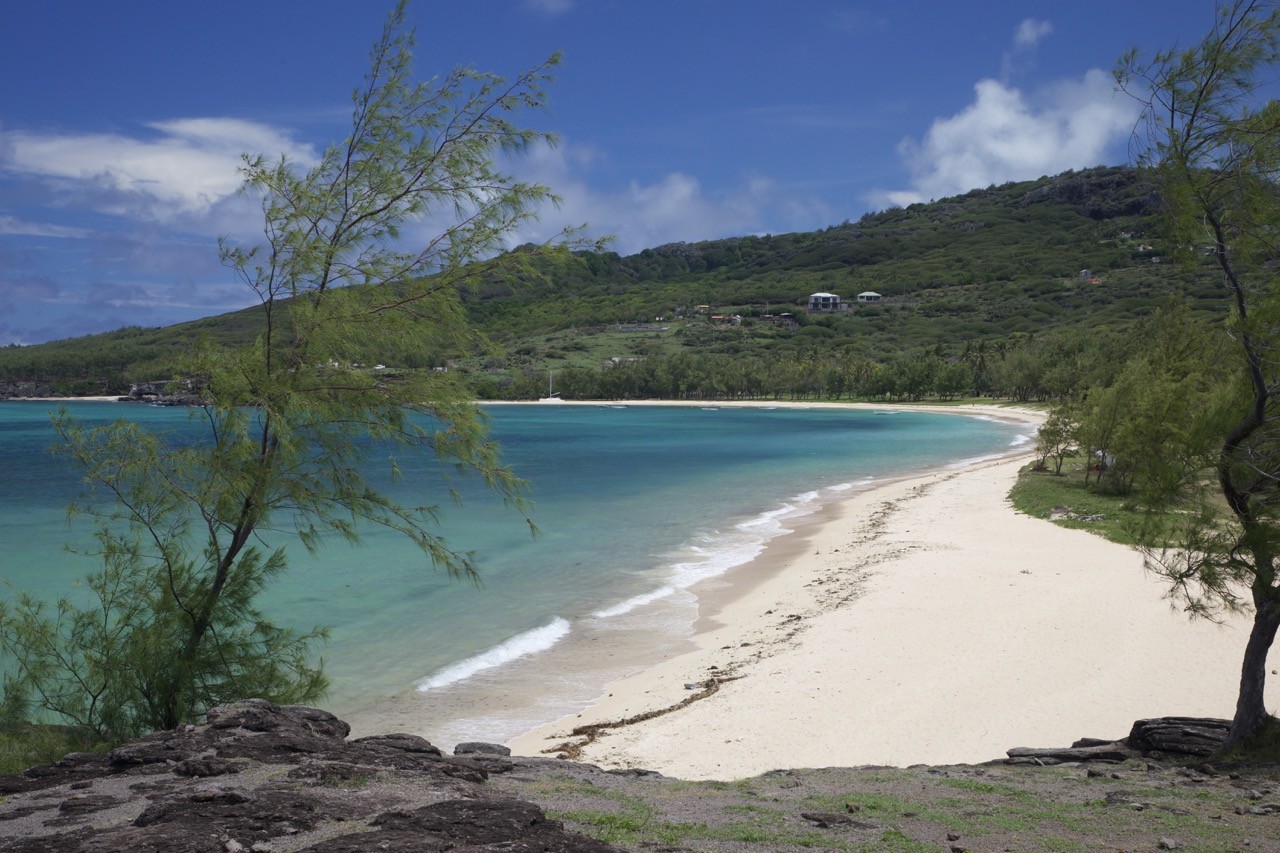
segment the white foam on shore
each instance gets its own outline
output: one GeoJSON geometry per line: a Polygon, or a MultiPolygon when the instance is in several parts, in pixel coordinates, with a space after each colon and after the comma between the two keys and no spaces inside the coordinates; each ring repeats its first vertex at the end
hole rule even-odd
{"type": "MultiPolygon", "coordinates": [[[[752,519],[742,522],[735,526],[735,529],[746,532],[758,532],[767,530],[771,532],[776,528],[782,528],[776,520],[795,511],[796,507],[788,503],[776,509],[764,512],[752,519]]],[[[777,535],[775,531],[772,535],[777,535]]]]}
{"type": "Polygon", "coordinates": [[[827,487],[828,491],[839,492],[848,491],[852,489],[864,489],[876,481],[875,477],[868,476],[853,482],[847,482],[834,485],[827,487]]]}
{"type": "Polygon", "coordinates": [[[963,468],[989,461],[1003,458],[1004,454],[990,454],[982,456],[959,460],[946,466],[947,469],[956,469],[963,468]]]}
{"type": "Polygon", "coordinates": [[[1016,434],[1010,443],[1010,447],[1017,447],[1026,444],[1032,440],[1030,436],[1023,434],[1016,434]]]}
{"type": "Polygon", "coordinates": [[[765,543],[770,537],[761,536],[730,544],[707,547],[694,546],[691,550],[697,559],[675,563],[672,567],[670,584],[678,589],[685,589],[700,582],[720,575],[735,567],[753,560],[763,552],[765,543]]]}
{"type": "Polygon", "coordinates": [[[1006,451],[1008,452],[994,453],[960,460],[946,466],[947,469],[957,469],[992,461],[1008,458],[1009,456],[1014,455],[1013,451],[1006,451]]]}
{"type": "MultiPolygon", "coordinates": [[[[619,603],[593,612],[592,616],[598,619],[609,619],[627,614],[641,607],[669,597],[696,584],[723,574],[758,557],[764,550],[769,541],[793,530],[781,522],[786,519],[807,515],[815,510],[812,506],[820,497],[820,492],[814,489],[795,496],[781,506],[734,525],[730,532],[709,534],[700,545],[692,545],[687,549],[693,558],[672,563],[665,583],[657,589],[631,597],[619,603]]],[[[854,484],[846,484],[845,488],[852,488],[854,484]]]]}
{"type": "Polygon", "coordinates": [[[616,605],[596,611],[591,615],[598,619],[607,619],[623,615],[645,605],[669,596],[677,591],[676,587],[669,585],[665,585],[656,590],[632,597],[616,605]]]}
{"type": "Polygon", "coordinates": [[[425,692],[469,678],[482,671],[496,667],[523,657],[548,650],[570,633],[571,628],[569,622],[557,616],[550,623],[517,635],[476,655],[446,667],[416,683],[418,692],[425,692]]]}

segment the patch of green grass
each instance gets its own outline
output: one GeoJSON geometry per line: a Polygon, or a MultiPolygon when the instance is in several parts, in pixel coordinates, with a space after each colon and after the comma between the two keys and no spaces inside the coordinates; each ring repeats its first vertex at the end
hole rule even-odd
{"type": "Polygon", "coordinates": [[[745,804],[743,805],[729,805],[724,807],[723,811],[730,813],[734,813],[751,814],[769,816],[781,819],[788,813],[780,810],[752,804],[745,804]]]}
{"type": "MultiPolygon", "coordinates": [[[[1091,849],[1133,821],[1138,820],[1152,831],[1189,836],[1203,836],[1206,828],[1202,818],[1153,809],[1137,814],[1096,800],[1083,803],[1046,799],[1034,790],[995,782],[966,779],[939,779],[941,786],[971,793],[972,797],[944,797],[924,802],[915,802],[895,796],[871,793],[860,793],[839,797],[815,797],[808,799],[814,810],[843,812],[846,803],[860,807],[860,814],[886,821],[912,820],[929,822],[974,838],[1013,833],[1042,839],[1041,845],[1033,849],[1069,851],[1091,849]]],[[[1135,799],[1152,800],[1158,791],[1135,793],[1135,799]]],[[[1184,796],[1190,792],[1173,792],[1184,796]]]]}
{"type": "Polygon", "coordinates": [[[860,851],[905,851],[909,853],[923,853],[938,850],[936,846],[916,841],[897,830],[888,830],[874,844],[860,846],[856,849],[860,851]]]}
{"type": "Polygon", "coordinates": [[[83,751],[99,751],[105,749],[105,745],[95,743],[82,732],[63,726],[30,725],[11,730],[0,730],[0,775],[19,773],[32,767],[57,761],[70,752],[83,751]]]}
{"type": "Polygon", "coordinates": [[[629,810],[622,812],[583,810],[549,813],[552,818],[577,825],[597,840],[612,844],[634,844],[641,839],[641,835],[648,827],[652,812],[647,809],[640,811],[629,810]]]}
{"type": "Polygon", "coordinates": [[[985,794],[998,794],[1018,802],[1042,804],[1042,798],[1033,791],[1013,785],[965,779],[945,779],[940,782],[944,786],[985,794]]]}
{"type": "Polygon", "coordinates": [[[646,803],[634,800],[621,811],[597,811],[593,810],[551,811],[549,815],[598,840],[632,849],[644,843],[681,846],[698,841],[736,842],[760,845],[763,850],[792,846],[849,849],[842,841],[812,830],[800,830],[784,825],[782,813],[757,813],[747,820],[712,827],[704,823],[662,821],[646,803]]]}
{"type": "Polygon", "coordinates": [[[906,799],[895,795],[872,792],[858,792],[839,796],[812,796],[805,798],[804,802],[808,810],[834,812],[844,812],[846,805],[858,806],[862,810],[882,815],[900,815],[907,812],[921,814],[929,808],[927,804],[906,799]]]}
{"type": "Polygon", "coordinates": [[[1068,461],[1061,475],[1043,471],[1034,471],[1029,465],[1020,471],[1018,480],[1009,495],[1015,509],[1037,518],[1048,519],[1055,508],[1062,506],[1079,515],[1101,515],[1106,517],[1097,521],[1063,519],[1053,522],[1064,527],[1087,530],[1115,542],[1128,545],[1135,544],[1128,527],[1136,520],[1136,513],[1128,507],[1129,498],[1101,493],[1084,483],[1085,470],[1078,462],[1068,461]]]}

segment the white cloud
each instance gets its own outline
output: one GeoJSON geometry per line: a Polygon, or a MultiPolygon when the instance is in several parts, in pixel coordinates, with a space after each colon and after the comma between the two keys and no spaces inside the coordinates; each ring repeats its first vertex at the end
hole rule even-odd
{"type": "Polygon", "coordinates": [[[165,223],[208,216],[237,190],[241,181],[237,171],[242,153],[286,154],[304,164],[316,161],[316,152],[309,146],[296,142],[286,132],[260,123],[226,118],[196,118],[149,123],[154,136],[146,139],[114,134],[45,134],[13,130],[4,134],[0,168],[12,174],[43,180],[101,212],[165,223]]]}
{"type": "Polygon", "coordinates": [[[91,232],[86,229],[39,222],[32,222],[8,215],[0,215],[0,235],[14,235],[40,237],[63,238],[73,239],[87,237],[91,232]]]}
{"type": "Polygon", "coordinates": [[[1034,47],[1043,38],[1052,33],[1053,27],[1049,21],[1039,20],[1029,18],[1023,20],[1015,32],[1014,47],[1018,50],[1028,50],[1034,47]]]}
{"type": "Polygon", "coordinates": [[[991,184],[1027,179],[1107,162],[1117,144],[1128,137],[1137,116],[1137,105],[1130,99],[1117,96],[1110,75],[1094,68],[1078,80],[1061,81],[1029,97],[1018,89],[989,78],[975,84],[975,101],[954,116],[936,119],[922,141],[904,140],[898,150],[912,175],[911,188],[876,193],[871,201],[878,204],[902,205],[944,197],[991,184]]]}
{"type": "Polygon", "coordinates": [[[608,159],[588,148],[567,145],[557,148],[539,146],[515,166],[522,178],[544,183],[563,199],[560,208],[544,211],[540,222],[523,227],[514,242],[546,240],[565,227],[587,224],[590,235],[614,235],[613,249],[625,254],[673,241],[694,241],[771,230],[805,230],[829,223],[832,213],[819,199],[791,194],[766,177],[745,177],[739,186],[723,194],[708,194],[696,177],[675,170],[651,182],[632,181],[616,190],[601,190],[587,181],[591,170],[608,159]]]}
{"type": "Polygon", "coordinates": [[[1027,18],[1022,21],[1015,31],[1012,45],[1003,55],[1001,70],[1001,78],[1006,84],[1015,76],[1022,66],[1030,64],[1033,60],[1036,47],[1042,39],[1052,33],[1053,27],[1049,21],[1027,18]]]}

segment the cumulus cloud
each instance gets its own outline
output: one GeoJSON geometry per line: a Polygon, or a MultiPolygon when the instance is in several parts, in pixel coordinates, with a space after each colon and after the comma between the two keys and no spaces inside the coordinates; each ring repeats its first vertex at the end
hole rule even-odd
{"type": "Polygon", "coordinates": [[[1023,20],[1015,32],[1014,43],[1015,49],[1026,50],[1033,48],[1040,40],[1052,32],[1052,24],[1048,21],[1027,18],[1023,20]]]}
{"type": "Polygon", "coordinates": [[[1029,63],[1039,42],[1054,31],[1050,21],[1027,18],[1023,20],[1015,30],[1012,45],[1004,54],[1002,64],[1001,79],[1007,82],[1012,78],[1021,65],[1029,63]]]}
{"type": "Polygon", "coordinates": [[[876,204],[904,205],[961,193],[974,188],[1016,180],[1023,180],[1106,162],[1117,144],[1129,135],[1137,116],[1137,106],[1130,99],[1118,97],[1110,75],[1094,68],[1077,80],[1061,81],[1030,96],[1016,88],[989,78],[975,84],[975,101],[955,115],[936,119],[922,141],[905,140],[898,149],[912,176],[912,185],[906,189],[876,193],[871,200],[876,204]]]}
{"type": "Polygon", "coordinates": [[[145,138],[115,134],[57,134],[15,131],[6,132],[0,151],[0,169],[11,175],[40,180],[100,212],[164,223],[199,219],[210,215],[235,193],[241,181],[237,171],[242,153],[286,154],[301,163],[315,163],[316,153],[312,147],[297,142],[286,132],[260,123],[228,118],[193,118],[149,123],[146,127],[152,132],[145,138]]]}
{"type": "Polygon", "coordinates": [[[549,185],[563,200],[559,208],[544,211],[540,222],[526,226],[515,237],[515,242],[546,240],[564,227],[588,224],[591,235],[614,235],[612,248],[624,254],[672,241],[693,241],[761,231],[765,226],[777,230],[800,230],[818,227],[831,219],[831,211],[820,200],[788,192],[766,177],[745,177],[738,186],[723,194],[709,194],[696,177],[675,170],[649,182],[634,180],[623,187],[603,190],[589,182],[590,171],[607,158],[588,148],[568,145],[556,148],[541,145],[515,166],[522,177],[549,185]]]}

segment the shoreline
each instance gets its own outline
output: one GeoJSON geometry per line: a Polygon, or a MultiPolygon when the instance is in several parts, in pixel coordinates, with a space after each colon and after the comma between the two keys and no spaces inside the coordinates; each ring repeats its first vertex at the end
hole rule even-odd
{"type": "MultiPolygon", "coordinates": [[[[692,650],[609,684],[596,702],[581,712],[536,728],[509,742],[516,754],[539,755],[570,742],[570,757],[609,768],[641,767],[685,779],[736,779],[786,767],[976,763],[998,757],[1013,746],[1065,745],[1081,737],[1122,737],[1135,719],[1165,715],[1231,716],[1248,619],[1191,623],[1164,600],[1165,584],[1145,574],[1138,552],[1087,533],[1018,514],[1006,496],[1029,453],[885,481],[824,508],[731,575],[725,589],[698,590],[700,612],[692,650]],[[568,736],[573,727],[602,724],[595,740],[568,736]],[[610,724],[639,716],[651,718],[616,727],[610,724]]],[[[1272,707],[1280,697],[1280,686],[1272,680],[1266,696],[1272,707]]]]}
{"type": "Polygon", "coordinates": [[[585,406],[732,408],[773,408],[874,410],[947,414],[966,414],[977,417],[993,417],[1001,420],[1037,425],[1046,417],[1046,413],[1023,404],[992,401],[944,403],[921,403],[842,401],[697,400],[646,399],[642,400],[563,400],[557,398],[553,403],[540,400],[512,400],[476,401],[483,405],[520,406],[585,406]]]}
{"type": "MultiPolygon", "coordinates": [[[[749,482],[735,488],[748,490],[744,516],[713,522],[717,546],[705,553],[690,540],[668,553],[655,552],[635,563],[638,570],[653,563],[652,586],[647,585],[579,612],[556,611],[558,618],[478,652],[462,663],[503,658],[506,662],[426,693],[408,688],[354,704],[344,716],[360,735],[392,730],[411,732],[443,744],[466,740],[507,741],[527,731],[588,707],[608,684],[695,648],[689,639],[704,628],[706,615],[719,609],[720,602],[738,596],[775,571],[772,556],[801,545],[807,532],[829,519],[832,509],[858,492],[936,467],[961,464],[962,454],[953,450],[950,459],[935,451],[936,462],[887,468],[874,479],[855,476],[831,489],[816,486],[814,478],[804,478],[776,502],[771,498],[753,509],[749,482]],[[518,648],[539,641],[566,618],[572,625],[571,636],[538,653],[512,657],[518,648]],[[727,566],[716,567],[726,557],[733,558],[727,566]],[[703,574],[702,581],[681,577],[703,574]],[[762,536],[764,540],[758,547],[752,541],[762,536]],[[755,553],[734,555],[744,548],[755,553]]],[[[942,411],[1006,423],[973,428],[998,430],[1016,443],[993,442],[986,448],[969,450],[975,454],[1025,453],[1025,442],[1039,413],[1012,412],[1001,407],[945,407],[942,411]]],[[[840,404],[821,407],[855,413],[904,411],[893,406],[840,404]]],[[[750,407],[788,409],[787,405],[758,400],[750,407]]],[[[881,428],[891,428],[892,419],[874,418],[881,428]]],[[[842,472],[834,468],[828,479],[842,472]]]]}
{"type": "Polygon", "coordinates": [[[33,397],[18,397],[6,398],[8,401],[19,402],[121,402],[121,395],[100,395],[96,396],[71,397],[67,396],[33,397]]]}

